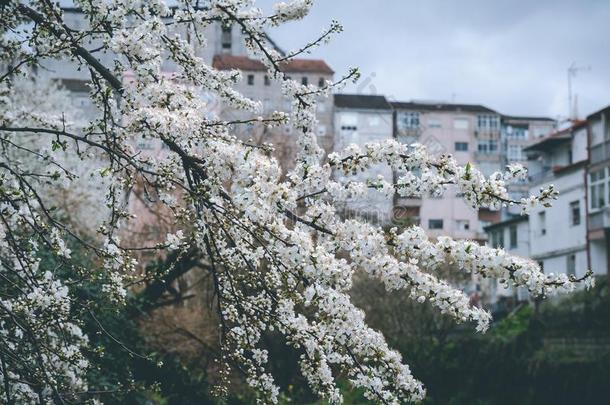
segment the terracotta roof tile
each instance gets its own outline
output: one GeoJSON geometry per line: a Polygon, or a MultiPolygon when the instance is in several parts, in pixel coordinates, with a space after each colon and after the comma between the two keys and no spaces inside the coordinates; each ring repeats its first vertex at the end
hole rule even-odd
{"type": "MultiPolygon", "coordinates": [[[[265,66],[259,61],[244,56],[226,55],[215,55],[213,61],[213,67],[219,70],[224,70],[237,69],[247,71],[266,71],[265,66]]],[[[294,59],[280,65],[283,72],[306,73],[316,73],[333,74],[334,72],[323,60],[307,59],[294,59]]]]}

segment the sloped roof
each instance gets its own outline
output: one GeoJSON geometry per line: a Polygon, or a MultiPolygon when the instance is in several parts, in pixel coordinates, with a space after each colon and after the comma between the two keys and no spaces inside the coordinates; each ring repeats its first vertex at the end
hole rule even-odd
{"type": "Polygon", "coordinates": [[[368,109],[385,110],[389,110],[393,109],[384,96],[380,95],[345,94],[334,94],[334,105],[339,108],[368,109]]]}
{"type": "Polygon", "coordinates": [[[64,87],[68,90],[74,92],[79,92],[88,93],[91,89],[89,86],[90,81],[86,80],[74,79],[63,78],[58,80],[59,84],[64,87]]]}
{"type": "MultiPolygon", "coordinates": [[[[227,55],[215,55],[213,59],[213,68],[220,70],[224,70],[237,69],[247,71],[267,71],[265,65],[260,61],[243,56],[239,56],[226,54],[227,55]]],[[[314,73],[333,74],[334,72],[323,60],[313,59],[295,59],[281,63],[280,67],[283,72],[306,73],[314,73]]]]}
{"type": "Polygon", "coordinates": [[[587,125],[587,121],[582,120],[580,121],[576,121],[569,127],[553,133],[537,142],[527,146],[528,147],[523,148],[524,151],[541,151],[546,150],[567,142],[572,139],[572,131],[587,125]]]}
{"type": "Polygon", "coordinates": [[[528,220],[528,216],[526,215],[516,215],[499,222],[498,222],[488,225],[483,228],[485,231],[489,231],[498,228],[526,221],[528,220]]]}
{"type": "Polygon", "coordinates": [[[549,117],[533,116],[515,116],[503,115],[502,117],[507,120],[526,121],[544,121],[555,122],[555,119],[549,117]]]}
{"type": "Polygon", "coordinates": [[[588,116],[587,117],[588,120],[593,119],[595,119],[602,114],[610,111],[610,105],[609,105],[604,108],[593,113],[588,116]]]}

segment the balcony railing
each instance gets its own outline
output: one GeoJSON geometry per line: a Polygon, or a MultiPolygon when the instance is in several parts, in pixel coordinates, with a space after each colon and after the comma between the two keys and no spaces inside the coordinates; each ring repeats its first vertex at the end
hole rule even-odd
{"type": "Polygon", "coordinates": [[[554,174],[550,167],[549,167],[544,166],[542,170],[536,173],[530,174],[528,177],[530,184],[538,184],[550,180],[554,177],[554,174]]]}

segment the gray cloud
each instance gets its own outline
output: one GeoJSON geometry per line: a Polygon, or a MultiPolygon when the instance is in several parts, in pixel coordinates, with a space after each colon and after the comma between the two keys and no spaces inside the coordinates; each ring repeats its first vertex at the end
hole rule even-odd
{"type": "MultiPolygon", "coordinates": [[[[359,88],[365,93],[375,92],[401,100],[428,99],[485,104],[507,114],[563,116],[567,115],[567,67],[574,61],[580,65],[590,65],[593,69],[578,74],[574,82],[574,91],[578,93],[580,114],[586,115],[610,103],[610,1],[542,0],[485,1],[475,0],[407,0],[318,0],[307,20],[282,26],[271,33],[280,45],[289,49],[299,46],[319,33],[331,19],[338,19],[346,29],[329,44],[313,52],[311,57],[324,58],[339,74],[351,66],[358,66],[364,75],[359,88]]],[[[264,0],[257,3],[268,10],[273,1],[264,0]]],[[[349,87],[345,91],[357,91],[357,85],[349,87]]]]}

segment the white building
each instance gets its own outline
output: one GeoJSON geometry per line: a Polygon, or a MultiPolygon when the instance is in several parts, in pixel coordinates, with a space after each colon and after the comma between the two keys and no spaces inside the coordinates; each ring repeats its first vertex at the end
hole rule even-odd
{"type": "MultiPolygon", "coordinates": [[[[334,98],[334,150],[339,152],[351,144],[362,146],[367,143],[382,141],[393,138],[393,124],[392,109],[384,96],[368,95],[336,94],[334,98]]],[[[368,197],[364,200],[358,200],[346,201],[344,212],[345,216],[355,216],[372,222],[384,224],[391,222],[393,201],[375,190],[368,190],[368,197]]],[[[394,172],[386,165],[379,165],[362,174],[349,177],[359,181],[374,180],[378,175],[382,175],[387,181],[392,181],[394,172]]],[[[336,176],[342,175],[336,172],[336,176]]]]}
{"type": "Polygon", "coordinates": [[[588,232],[591,267],[597,273],[606,273],[610,276],[610,231],[610,106],[592,114],[587,117],[589,124],[590,163],[587,181],[589,195],[588,202],[588,232]]]}
{"type": "Polygon", "coordinates": [[[553,184],[560,195],[550,208],[538,207],[532,210],[529,215],[530,257],[538,262],[545,271],[557,273],[573,274],[578,277],[583,276],[589,267],[587,248],[586,205],[586,169],[588,161],[587,144],[587,122],[581,121],[566,129],[557,132],[524,149],[529,158],[529,167],[531,175],[530,194],[537,194],[541,188],[553,184]]]}
{"type": "MultiPolygon", "coordinates": [[[[587,175],[588,155],[588,126],[586,121],[578,121],[568,128],[558,131],[523,148],[528,160],[530,174],[528,194],[535,194],[552,184],[559,193],[558,199],[553,202],[551,208],[537,207],[530,212],[528,216],[513,216],[503,221],[486,227],[489,246],[506,249],[507,253],[536,260],[545,272],[561,273],[582,277],[590,267],[590,254],[587,237],[587,191],[585,183],[587,175]]],[[[520,288],[516,290],[503,288],[492,281],[485,281],[483,285],[483,294],[486,304],[497,310],[509,309],[517,303],[528,299],[527,292],[520,288]]],[[[593,267],[595,274],[603,274],[606,270],[593,267]]]]}
{"type": "MultiPolygon", "coordinates": [[[[213,67],[218,70],[228,70],[237,69],[241,71],[245,79],[235,85],[235,89],[248,98],[263,101],[263,115],[268,117],[275,111],[289,112],[292,108],[290,99],[283,96],[280,84],[270,78],[265,65],[260,61],[239,55],[220,54],[215,56],[213,60],[213,67]]],[[[243,139],[251,139],[258,143],[273,143],[276,147],[274,156],[279,159],[284,169],[291,169],[295,161],[297,148],[296,143],[298,133],[292,129],[290,124],[271,128],[263,124],[248,124],[234,127],[235,135],[243,139]]],[[[310,84],[320,87],[326,86],[327,81],[332,81],[334,72],[323,60],[311,59],[293,59],[280,65],[281,70],[291,78],[305,85],[310,84]]],[[[333,100],[329,97],[318,97],[316,116],[317,121],[315,130],[318,143],[328,154],[333,151],[333,100]]],[[[252,119],[252,113],[220,105],[220,117],[227,121],[252,119]]]]}

